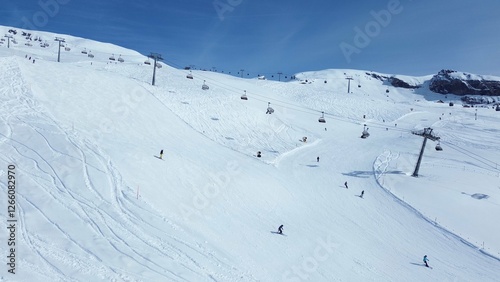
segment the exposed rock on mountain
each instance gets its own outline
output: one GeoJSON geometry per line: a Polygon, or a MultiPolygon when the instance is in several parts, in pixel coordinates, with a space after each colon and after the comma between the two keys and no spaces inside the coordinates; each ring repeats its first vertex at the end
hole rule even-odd
{"type": "Polygon", "coordinates": [[[469,95],[477,95],[500,96],[500,78],[491,76],[482,76],[458,72],[453,70],[442,70],[432,78],[429,85],[429,89],[434,92],[444,94],[469,95]]]}

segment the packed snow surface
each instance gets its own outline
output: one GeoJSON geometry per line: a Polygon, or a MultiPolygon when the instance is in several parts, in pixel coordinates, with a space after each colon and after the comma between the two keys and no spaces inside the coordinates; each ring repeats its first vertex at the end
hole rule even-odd
{"type": "MultiPolygon", "coordinates": [[[[0,44],[0,186],[3,192],[0,213],[6,227],[16,219],[14,236],[4,227],[0,248],[4,262],[0,281],[498,281],[500,272],[500,227],[498,223],[500,212],[500,113],[489,107],[461,108],[458,97],[449,94],[444,104],[435,102],[445,98],[424,88],[410,90],[393,87],[358,70],[327,70],[297,74],[297,80],[286,82],[238,78],[220,73],[192,70],[193,80],[185,77],[191,72],[166,66],[156,69],[156,86],[151,85],[153,64],[146,65],[147,57],[121,47],[69,36],[33,31],[31,42],[18,29],[13,42],[0,44]],[[424,137],[411,133],[431,126],[443,151],[435,151],[436,141],[428,140],[417,177],[412,177],[424,137]],[[65,38],[58,64],[57,35],[65,38]],[[15,212],[9,210],[8,193],[15,194],[15,212]],[[433,270],[423,266],[422,256],[428,255],[433,270]],[[50,46],[42,47],[32,41],[37,37],[50,46]],[[15,175],[15,187],[8,183],[8,175],[15,175]],[[275,234],[280,224],[284,224],[284,235],[275,234]],[[359,137],[365,128],[371,135],[365,139],[359,137]],[[274,108],[274,114],[265,114],[268,107],[274,108]],[[15,248],[7,244],[14,237],[15,248]],[[8,265],[14,252],[14,265],[8,265]],[[327,123],[317,122],[322,115],[327,123]],[[204,82],[210,89],[201,90],[204,82]]],[[[430,77],[397,76],[417,84],[430,77]]],[[[10,27],[0,27],[6,35],[10,27]]]]}

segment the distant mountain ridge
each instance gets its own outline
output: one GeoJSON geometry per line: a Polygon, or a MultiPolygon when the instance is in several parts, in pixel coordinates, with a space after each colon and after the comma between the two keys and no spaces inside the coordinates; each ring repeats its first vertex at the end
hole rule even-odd
{"type": "MultiPolygon", "coordinates": [[[[443,94],[453,94],[461,96],[468,95],[500,96],[500,77],[476,75],[468,73],[455,71],[456,70],[447,70],[443,69],[431,78],[429,82],[429,90],[436,93],[443,94]]],[[[371,72],[367,72],[366,74],[372,77],[380,80],[389,82],[392,86],[400,88],[413,89],[423,87],[423,84],[410,83],[394,76],[386,76],[371,72]]]]}
{"type": "Polygon", "coordinates": [[[491,76],[482,76],[465,73],[461,73],[453,70],[442,70],[431,79],[429,86],[430,90],[436,93],[444,94],[467,95],[477,95],[500,96],[500,78],[491,76]]]}
{"type": "MultiPolygon", "coordinates": [[[[135,63],[141,64],[147,60],[147,56],[141,54],[135,51],[111,44],[89,40],[68,35],[60,35],[48,32],[38,31],[33,31],[4,26],[0,26],[0,32],[3,31],[6,35],[0,41],[0,47],[6,47],[10,44],[20,55],[28,53],[34,57],[39,58],[45,55],[45,59],[54,58],[58,51],[57,44],[53,39],[57,36],[63,36],[66,40],[62,45],[62,60],[68,61],[64,56],[66,53],[75,52],[84,54],[81,60],[94,61],[100,59],[110,62],[115,62],[114,57],[125,57],[125,61],[135,63]],[[41,52],[42,49],[46,49],[50,52],[41,52]]],[[[477,75],[448,69],[444,69],[432,76],[418,77],[399,75],[389,75],[376,72],[365,72],[366,75],[398,88],[413,89],[428,87],[431,92],[442,94],[453,94],[461,96],[471,95],[494,96],[500,96],[500,77],[494,76],[477,75]]],[[[300,73],[291,77],[296,79],[300,79],[300,73]]],[[[316,71],[315,74],[320,74],[324,71],[316,71]]]]}

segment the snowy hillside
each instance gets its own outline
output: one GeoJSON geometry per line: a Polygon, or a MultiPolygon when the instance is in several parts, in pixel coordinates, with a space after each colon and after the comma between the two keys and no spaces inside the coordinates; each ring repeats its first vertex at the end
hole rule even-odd
{"type": "MultiPolygon", "coordinates": [[[[50,46],[25,45],[28,41],[17,28],[16,44],[0,45],[0,175],[3,197],[0,213],[5,225],[0,249],[5,261],[0,281],[497,281],[500,270],[500,248],[498,218],[500,211],[500,113],[490,107],[466,108],[447,105],[460,102],[459,96],[434,94],[425,88],[411,90],[393,87],[360,70],[327,70],[297,74],[297,80],[285,83],[258,79],[244,79],[213,72],[178,70],[166,65],[156,70],[156,86],[150,85],[154,66],[145,64],[146,56],[116,46],[65,35],[31,32],[50,46]],[[432,126],[443,150],[435,150],[436,142],[428,140],[418,177],[412,177],[423,139],[411,132],[432,126]],[[56,36],[64,37],[70,51],[63,50],[58,64],[56,36]],[[429,255],[431,270],[423,266],[422,256],[429,255]],[[371,135],[367,139],[359,138],[365,127],[371,135]],[[275,234],[280,224],[284,224],[284,235],[275,234]],[[15,211],[11,211],[9,201],[15,199],[15,211]],[[266,114],[267,107],[274,108],[274,113],[266,114]],[[204,82],[210,89],[201,90],[204,82]],[[327,123],[317,122],[323,116],[327,123]],[[351,77],[349,93],[347,77],[351,77]]],[[[424,83],[429,77],[396,76],[415,83],[424,83]]],[[[0,27],[0,32],[8,33],[9,27],[0,27]]]]}

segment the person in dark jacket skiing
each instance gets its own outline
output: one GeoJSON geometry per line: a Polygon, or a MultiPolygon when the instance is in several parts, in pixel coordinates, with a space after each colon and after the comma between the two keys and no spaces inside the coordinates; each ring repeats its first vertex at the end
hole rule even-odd
{"type": "Polygon", "coordinates": [[[427,258],[427,255],[424,255],[423,262],[424,262],[426,267],[429,267],[428,263],[426,263],[430,260],[427,258]]]}
{"type": "Polygon", "coordinates": [[[348,189],[348,187],[347,180],[344,184],[346,189],[348,189]]]}
{"type": "Polygon", "coordinates": [[[319,158],[320,159],[318,155],[317,160],[317,162],[319,162],[319,158]]]}
{"type": "Polygon", "coordinates": [[[160,152],[160,159],[162,159],[163,155],[163,148],[160,152]]]}
{"type": "Polygon", "coordinates": [[[362,190],[360,197],[363,198],[364,194],[364,190],[362,190]]]}
{"type": "Polygon", "coordinates": [[[283,230],[283,225],[280,225],[278,229],[278,234],[282,234],[283,230]]]}

